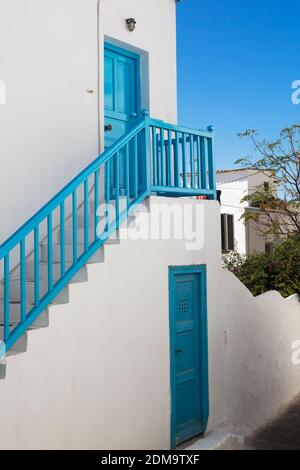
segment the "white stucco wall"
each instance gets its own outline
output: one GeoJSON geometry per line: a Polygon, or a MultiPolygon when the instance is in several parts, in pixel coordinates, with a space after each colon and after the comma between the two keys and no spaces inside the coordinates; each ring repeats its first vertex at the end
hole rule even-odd
{"type": "MultiPolygon", "coordinates": [[[[104,38],[108,40],[116,39],[118,44],[135,49],[142,54],[144,61],[142,65],[142,79],[146,82],[142,86],[142,107],[149,108],[152,117],[164,120],[173,123],[177,123],[177,83],[176,60],[176,4],[175,0],[129,0],[100,0],[100,14],[103,19],[104,38]],[[131,17],[136,19],[136,28],[134,32],[129,32],[124,19],[131,17]],[[145,96],[147,92],[147,77],[149,82],[149,97],[145,96]]],[[[101,54],[100,71],[102,68],[102,56],[101,54]]]]}
{"type": "MultiPolygon", "coordinates": [[[[224,402],[226,427],[247,435],[276,417],[282,408],[286,405],[300,392],[300,364],[296,365],[292,361],[292,355],[296,350],[291,348],[295,341],[300,340],[300,304],[299,299],[296,295],[285,299],[276,291],[271,291],[254,298],[233,274],[222,270],[222,311],[224,315],[224,347],[225,367],[224,372],[226,393],[224,402]]],[[[298,351],[300,347],[298,342],[298,351]]]]}
{"type": "MultiPolygon", "coordinates": [[[[88,267],[89,282],[70,286],[70,304],[50,307],[50,328],[29,332],[28,351],[21,355],[8,358],[7,377],[0,382],[0,448],[121,449],[145,449],[170,448],[170,381],[168,265],[207,264],[209,349],[210,363],[209,372],[211,413],[209,427],[213,427],[223,421],[223,333],[222,320],[215,293],[220,263],[220,243],[219,204],[214,201],[197,201],[193,199],[174,199],[175,204],[182,207],[187,204],[197,205],[203,208],[203,218],[197,228],[205,244],[195,251],[187,251],[184,240],[123,240],[120,245],[105,246],[105,263],[88,267]]],[[[158,198],[161,203],[170,204],[171,198],[158,198]]]]}
{"type": "Polygon", "coordinates": [[[70,304],[50,307],[50,328],[28,332],[28,352],[7,359],[7,377],[0,381],[0,449],[168,449],[170,445],[170,377],[169,330],[168,266],[177,265],[203,264],[207,267],[209,387],[209,404],[210,412],[207,432],[217,428],[236,431],[248,435],[277,415],[281,407],[293,399],[300,389],[300,365],[292,364],[293,343],[300,340],[300,304],[296,296],[284,299],[274,291],[254,298],[235,276],[221,268],[220,251],[220,209],[217,202],[188,199],[151,198],[151,208],[159,202],[168,206],[172,203],[182,208],[189,204],[200,207],[203,219],[196,229],[203,243],[194,251],[187,251],[185,240],[122,240],[120,245],[105,246],[105,263],[88,266],[89,282],[70,285],[70,304]]]}
{"type": "MultiPolygon", "coordinates": [[[[149,80],[150,98],[144,96],[143,103],[148,104],[154,117],[176,122],[176,41],[175,0],[100,0],[74,0],[0,0],[0,80],[6,84],[6,104],[0,106],[0,158],[1,162],[0,183],[0,244],[10,235],[77,173],[96,157],[103,146],[103,139],[99,138],[102,132],[103,84],[103,65],[102,60],[104,35],[142,50],[143,56],[149,58],[150,69],[149,80]],[[136,32],[130,33],[126,28],[124,19],[133,15],[137,20],[136,32]]],[[[144,69],[144,79],[148,71],[144,69]]]]}

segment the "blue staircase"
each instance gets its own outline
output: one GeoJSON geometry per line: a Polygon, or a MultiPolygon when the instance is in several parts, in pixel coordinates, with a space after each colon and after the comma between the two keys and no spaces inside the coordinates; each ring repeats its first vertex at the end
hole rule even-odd
{"type": "MultiPolygon", "coordinates": [[[[175,197],[190,196],[203,196],[209,199],[216,199],[216,188],[213,149],[213,130],[210,126],[206,131],[198,131],[172,125],[151,118],[145,113],[137,125],[91,163],[9,238],[0,247],[0,273],[3,273],[3,280],[0,286],[0,340],[4,343],[7,354],[26,351],[26,329],[43,327],[48,325],[47,306],[55,302],[62,303],[68,300],[67,287],[69,283],[83,281],[86,277],[85,267],[86,263],[103,261],[103,245],[110,242],[112,235],[117,232],[120,226],[134,211],[137,205],[153,194],[175,197]]],[[[0,377],[5,375],[0,369],[0,377]]]]}

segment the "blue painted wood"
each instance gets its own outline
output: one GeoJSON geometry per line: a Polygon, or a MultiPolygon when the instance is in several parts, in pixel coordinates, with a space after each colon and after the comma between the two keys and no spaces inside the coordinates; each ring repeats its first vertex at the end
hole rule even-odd
{"type": "Polygon", "coordinates": [[[61,255],[60,259],[61,267],[61,277],[64,277],[65,273],[65,205],[63,201],[60,205],[60,245],[61,255]]]}
{"type": "Polygon", "coordinates": [[[183,183],[183,187],[186,188],[187,188],[187,173],[186,168],[187,164],[186,157],[186,136],[184,132],[182,135],[182,165],[183,183]]]}
{"type": "Polygon", "coordinates": [[[88,204],[89,200],[88,191],[88,180],[87,178],[84,182],[84,250],[87,251],[89,242],[88,236],[89,238],[88,221],[89,223],[88,216],[89,218],[88,204]]]}
{"type": "Polygon", "coordinates": [[[21,240],[20,245],[20,289],[21,311],[21,321],[24,321],[26,314],[26,269],[25,262],[26,264],[25,255],[25,238],[21,240]]]}
{"type": "Polygon", "coordinates": [[[0,259],[4,258],[5,254],[7,253],[17,246],[17,244],[33,230],[35,225],[42,222],[52,210],[56,209],[62,201],[72,194],[75,189],[78,188],[83,181],[100,166],[104,166],[106,162],[110,160],[114,154],[128,142],[132,140],[133,136],[143,130],[145,126],[144,120],[138,123],[137,126],[116,142],[113,147],[108,149],[98,157],[72,180],[35,214],[0,246],[0,259]]]}
{"type": "Polygon", "coordinates": [[[40,248],[39,243],[39,226],[34,227],[34,292],[35,306],[37,306],[39,302],[40,296],[40,286],[39,279],[40,281],[39,266],[39,252],[40,248]]]}
{"type": "Polygon", "coordinates": [[[212,197],[211,195],[211,199],[217,199],[216,180],[216,171],[215,167],[214,150],[214,130],[213,126],[208,126],[208,128],[207,128],[211,135],[211,139],[207,139],[208,151],[208,173],[209,185],[210,189],[214,191],[214,193],[212,197]]]}
{"type": "Polygon", "coordinates": [[[153,179],[152,177],[153,183],[154,185],[158,185],[157,164],[157,139],[156,128],[154,127],[152,127],[152,155],[153,175],[153,179]]]}
{"type": "Polygon", "coordinates": [[[177,188],[171,187],[171,188],[163,186],[152,186],[151,191],[154,193],[158,193],[171,195],[175,197],[176,196],[180,197],[181,196],[196,196],[200,195],[207,196],[211,198],[212,198],[215,193],[213,190],[205,189],[207,190],[201,190],[203,189],[198,190],[197,188],[194,189],[186,187],[187,188],[181,187],[175,187],[177,188]]]}
{"type": "Polygon", "coordinates": [[[5,343],[8,341],[9,335],[10,310],[10,272],[9,274],[10,267],[10,263],[9,254],[7,254],[4,258],[4,338],[3,338],[5,343]]]}
{"type": "Polygon", "coordinates": [[[189,139],[190,141],[190,168],[191,180],[190,185],[193,190],[195,187],[195,174],[194,149],[194,136],[192,135],[191,134],[189,139]]]}
{"type": "Polygon", "coordinates": [[[48,290],[51,291],[53,286],[53,242],[52,237],[53,239],[52,218],[52,212],[48,215],[47,220],[47,231],[48,251],[48,290]]]}
{"type": "Polygon", "coordinates": [[[133,160],[133,192],[133,197],[136,199],[138,196],[138,191],[139,183],[138,176],[139,172],[138,163],[138,142],[137,135],[134,137],[133,150],[134,155],[133,160]]]}
{"type": "MultiPolygon", "coordinates": [[[[134,128],[129,131],[89,165],[81,172],[7,240],[0,247],[0,260],[4,259],[4,289],[5,293],[4,307],[6,344],[8,349],[13,345],[32,323],[98,248],[104,243],[110,235],[131,212],[136,205],[152,192],[178,196],[203,194],[211,198],[215,197],[214,177],[211,177],[210,183],[213,187],[209,189],[171,187],[171,179],[181,180],[180,169],[176,170],[169,164],[163,168],[168,172],[168,185],[165,179],[163,185],[153,184],[155,175],[151,175],[151,160],[154,154],[158,155],[158,146],[166,147],[168,153],[171,145],[174,149],[174,168],[176,168],[176,144],[184,147],[190,142],[191,136],[199,136],[211,141],[210,160],[210,169],[213,164],[213,141],[212,132],[192,131],[149,118],[146,111],[134,128]],[[121,169],[121,159],[115,162],[116,156],[122,154],[129,156],[125,160],[126,189],[132,186],[127,181],[131,173],[134,182],[133,189],[134,195],[127,193],[127,206],[123,211],[118,211],[119,216],[110,218],[108,213],[105,231],[90,244],[85,237],[85,251],[78,256],[77,249],[77,190],[84,184],[84,199],[85,215],[87,211],[88,189],[87,179],[94,174],[95,182],[95,202],[97,197],[99,178],[98,173],[100,168],[105,169],[105,194],[107,205],[111,202],[110,180],[111,176],[110,168],[113,162],[121,169]],[[36,254],[39,242],[38,226],[46,220],[47,224],[48,246],[48,290],[41,300],[39,294],[39,257],[35,256],[35,305],[30,311],[26,313],[26,297],[25,238],[34,232],[34,242],[36,254]],[[9,326],[9,253],[20,244],[21,274],[20,284],[22,305],[20,322],[10,333],[9,326]],[[52,256],[52,214],[58,207],[60,211],[61,276],[53,285],[52,256]],[[65,202],[70,196],[72,200],[72,226],[73,238],[72,242],[73,256],[73,263],[66,271],[65,262],[65,202]],[[155,128],[154,132],[156,141],[155,150],[150,154],[150,128],[155,128]],[[185,129],[186,138],[178,139],[178,129],[185,129]],[[175,139],[170,141],[170,135],[169,131],[175,133],[175,139]],[[158,138],[166,132],[168,140],[158,138]]],[[[157,164],[157,180],[160,184],[160,168],[157,164]]],[[[118,194],[118,206],[121,189],[115,192],[114,199],[118,194]]],[[[115,179],[116,186],[120,188],[120,178],[115,179]]]]}
{"type": "Polygon", "coordinates": [[[129,144],[127,143],[125,147],[125,154],[126,168],[125,172],[126,172],[125,182],[126,188],[126,204],[127,214],[128,216],[128,212],[130,203],[130,170],[129,151],[129,144]]]}
{"type": "Polygon", "coordinates": [[[174,157],[174,186],[179,188],[180,184],[179,163],[179,141],[178,132],[175,132],[175,138],[174,157]]]}
{"type": "Polygon", "coordinates": [[[183,134],[182,133],[189,135],[201,136],[206,137],[210,139],[212,138],[212,134],[211,131],[207,130],[196,130],[177,125],[165,123],[166,122],[157,119],[151,118],[150,121],[150,125],[153,126],[157,127],[158,129],[169,130],[183,134]]]}
{"type": "Polygon", "coordinates": [[[201,186],[201,154],[200,137],[198,136],[196,136],[196,144],[197,162],[197,187],[200,188],[201,186]]]}
{"type": "Polygon", "coordinates": [[[177,444],[205,431],[207,424],[209,412],[208,391],[208,361],[207,328],[206,281],[206,266],[182,266],[169,268],[170,338],[170,354],[171,362],[170,366],[171,380],[171,444],[173,449],[177,444]]]}
{"type": "Polygon", "coordinates": [[[141,165],[142,178],[141,176],[142,183],[142,192],[144,189],[149,196],[151,193],[151,149],[150,122],[149,113],[147,110],[143,110],[142,114],[143,114],[145,122],[145,128],[143,132],[143,136],[144,144],[142,152],[143,163],[141,165]]]}
{"type": "Polygon", "coordinates": [[[205,139],[204,137],[200,137],[200,144],[201,164],[201,188],[203,189],[207,189],[207,173],[206,154],[206,148],[205,139]]]}
{"type": "MultiPolygon", "coordinates": [[[[110,161],[105,162],[105,195],[106,207],[106,211],[105,218],[106,216],[105,232],[108,232],[110,223],[110,196],[111,192],[110,177],[111,173],[110,168],[110,161]]],[[[113,153],[112,157],[113,159],[114,155],[113,153]]]]}
{"type": "Polygon", "coordinates": [[[72,194],[72,231],[73,241],[72,239],[73,245],[73,263],[76,263],[77,259],[77,194],[75,189],[72,194]]]}
{"type": "Polygon", "coordinates": [[[99,169],[97,169],[94,173],[94,198],[95,202],[94,207],[94,238],[96,241],[97,237],[97,234],[98,220],[99,222],[98,215],[99,195],[99,169]]]}
{"type": "Polygon", "coordinates": [[[171,160],[172,156],[172,142],[171,131],[167,131],[168,138],[167,143],[167,153],[166,151],[167,157],[167,185],[170,187],[172,187],[172,164],[171,160]]]}
{"type": "MultiPolygon", "coordinates": [[[[109,148],[118,139],[130,131],[140,118],[141,111],[140,86],[140,56],[117,46],[105,42],[104,55],[105,67],[104,65],[105,85],[104,114],[105,116],[104,122],[105,126],[111,125],[113,129],[105,131],[105,148],[109,148]]],[[[125,180],[126,176],[125,159],[125,149],[120,152],[120,173],[119,177],[120,181],[120,193],[125,195],[125,180]]],[[[115,168],[113,162],[111,165],[111,186],[112,196],[115,192],[115,168]]]]}
{"type": "Polygon", "coordinates": [[[160,178],[160,184],[163,186],[165,186],[165,154],[164,135],[164,131],[161,127],[160,132],[160,173],[161,171],[160,178]]]}
{"type": "MultiPolygon", "coordinates": [[[[95,253],[108,239],[116,230],[116,224],[115,222],[110,225],[108,232],[95,242],[90,245],[88,252],[83,253],[77,260],[76,264],[73,264],[66,272],[64,278],[62,278],[55,284],[54,288],[45,295],[41,300],[38,307],[32,309],[27,315],[24,321],[21,321],[10,334],[6,344],[6,350],[9,350],[12,346],[20,337],[35,320],[55,298],[59,293],[70,281],[76,274],[88,261],[95,253]]],[[[129,210],[129,216],[133,213],[136,206],[142,202],[146,198],[146,193],[142,193],[137,200],[131,203],[129,210]]],[[[128,217],[125,210],[120,217],[120,223],[128,217]]]]}
{"type": "Polygon", "coordinates": [[[116,153],[115,158],[115,182],[116,196],[115,200],[116,220],[116,228],[118,231],[120,224],[120,201],[119,203],[120,197],[120,151],[116,153]]]}

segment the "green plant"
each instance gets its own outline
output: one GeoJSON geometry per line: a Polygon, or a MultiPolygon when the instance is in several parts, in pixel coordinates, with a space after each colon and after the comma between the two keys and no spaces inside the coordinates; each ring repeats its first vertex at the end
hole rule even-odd
{"type": "Polygon", "coordinates": [[[250,169],[265,176],[267,181],[273,181],[267,191],[264,185],[257,186],[254,191],[244,197],[242,201],[247,202],[258,210],[246,211],[242,217],[245,221],[254,220],[257,224],[257,229],[264,235],[274,235],[278,238],[284,239],[287,234],[295,235],[300,234],[300,124],[294,124],[292,126],[282,129],[277,140],[272,141],[260,140],[258,133],[253,129],[249,129],[244,132],[239,134],[240,137],[250,138],[254,146],[254,156],[249,156],[239,159],[235,163],[241,165],[246,169],[250,169]]]}
{"type": "Polygon", "coordinates": [[[223,263],[224,267],[235,274],[255,296],[270,290],[277,290],[284,298],[296,293],[300,296],[300,237],[296,237],[287,239],[277,246],[271,254],[265,254],[255,253],[245,257],[235,253],[231,253],[224,258],[223,263]]]}

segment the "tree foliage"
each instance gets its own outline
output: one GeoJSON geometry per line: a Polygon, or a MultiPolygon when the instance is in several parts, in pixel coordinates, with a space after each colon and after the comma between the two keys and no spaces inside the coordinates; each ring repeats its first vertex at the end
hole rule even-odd
{"type": "Polygon", "coordinates": [[[255,156],[240,159],[235,163],[241,165],[247,169],[251,169],[263,174],[268,178],[272,178],[276,187],[276,192],[272,184],[267,191],[264,185],[257,187],[252,193],[247,195],[243,200],[248,202],[256,209],[245,211],[244,217],[245,221],[252,220],[257,221],[257,226],[262,233],[267,236],[272,234],[280,238],[289,234],[293,235],[300,234],[300,125],[293,125],[293,126],[282,129],[277,140],[270,142],[259,139],[259,134],[253,129],[249,129],[243,133],[239,134],[240,137],[246,137],[250,138],[254,145],[255,156]]]}

